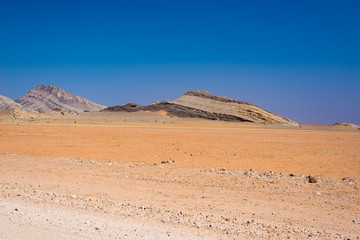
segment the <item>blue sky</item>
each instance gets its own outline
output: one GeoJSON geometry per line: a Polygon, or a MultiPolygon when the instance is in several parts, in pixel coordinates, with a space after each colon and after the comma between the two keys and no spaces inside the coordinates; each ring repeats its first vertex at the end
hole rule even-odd
{"type": "Polygon", "coordinates": [[[214,94],[251,102],[266,109],[300,122],[333,123],[337,121],[346,121],[360,124],[360,1],[149,1],[31,1],[1,0],[0,5],[0,94],[17,99],[39,84],[54,85],[104,105],[121,105],[131,101],[145,106],[156,100],[168,99],[173,100],[181,96],[188,90],[207,90],[214,94]]]}

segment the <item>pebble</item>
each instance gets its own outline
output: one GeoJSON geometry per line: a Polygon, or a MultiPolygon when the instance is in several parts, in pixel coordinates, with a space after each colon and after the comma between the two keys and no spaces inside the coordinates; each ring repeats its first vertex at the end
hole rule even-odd
{"type": "Polygon", "coordinates": [[[308,176],[308,179],[309,183],[317,183],[318,182],[318,178],[317,178],[313,176],[308,176]]]}

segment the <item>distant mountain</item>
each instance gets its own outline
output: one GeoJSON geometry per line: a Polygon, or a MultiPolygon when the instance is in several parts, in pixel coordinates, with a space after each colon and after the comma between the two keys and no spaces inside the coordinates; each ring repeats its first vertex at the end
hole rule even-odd
{"type": "Polygon", "coordinates": [[[195,108],[202,110],[207,112],[230,115],[238,117],[250,122],[259,123],[265,123],[284,124],[288,125],[299,126],[299,124],[291,120],[263,109],[253,104],[247,102],[235,100],[226,97],[222,97],[216,96],[211,94],[206,91],[187,91],[185,95],[172,102],[179,105],[195,108]]]}
{"type": "Polygon", "coordinates": [[[170,102],[165,100],[160,103],[156,102],[148,106],[143,107],[136,104],[129,104],[122,106],[116,106],[107,108],[101,111],[122,111],[126,112],[147,111],[159,111],[163,110],[167,112],[168,115],[180,117],[200,118],[212,120],[217,120],[239,122],[268,123],[282,124],[295,126],[299,126],[299,124],[291,120],[265,110],[250,103],[239,101],[224,97],[215,96],[205,91],[187,91],[185,95],[174,101],[170,102]]]}
{"type": "Polygon", "coordinates": [[[27,108],[43,113],[48,113],[52,111],[58,109],[65,110],[71,112],[98,111],[105,108],[106,106],[99,105],[86,99],[68,92],[62,89],[52,85],[49,86],[39,85],[29,92],[24,96],[16,100],[16,102],[27,108]]]}
{"type": "Polygon", "coordinates": [[[360,126],[352,123],[340,122],[338,122],[334,124],[331,126],[339,127],[343,127],[356,128],[360,128],[360,126]]]}
{"type": "Polygon", "coordinates": [[[38,117],[42,114],[39,114],[39,113],[25,108],[18,103],[15,102],[11,99],[4,96],[0,95],[0,112],[2,113],[6,113],[6,116],[18,118],[33,118],[38,117]]]}

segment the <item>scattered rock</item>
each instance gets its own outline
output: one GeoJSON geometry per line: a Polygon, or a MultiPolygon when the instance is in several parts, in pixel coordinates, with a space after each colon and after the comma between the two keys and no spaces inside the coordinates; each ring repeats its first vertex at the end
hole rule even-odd
{"type": "Polygon", "coordinates": [[[308,179],[309,183],[317,183],[318,182],[318,178],[313,176],[308,176],[308,179]]]}
{"type": "MultiPolygon", "coordinates": [[[[165,161],[166,160],[161,161],[161,164],[167,164],[174,163],[177,161],[173,160],[170,159],[170,162],[169,160],[165,161]]],[[[156,165],[156,164],[155,163],[155,165],[156,165]]]]}

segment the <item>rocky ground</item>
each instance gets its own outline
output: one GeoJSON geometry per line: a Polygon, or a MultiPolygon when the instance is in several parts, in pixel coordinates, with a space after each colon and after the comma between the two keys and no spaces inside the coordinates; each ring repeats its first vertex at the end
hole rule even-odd
{"type": "Polygon", "coordinates": [[[334,179],[318,177],[310,178],[308,176],[270,172],[265,172],[219,169],[191,169],[175,167],[171,160],[156,164],[124,163],[86,159],[49,158],[1,153],[0,158],[0,239],[164,239],[326,239],[360,239],[360,196],[358,179],[334,179]]]}

